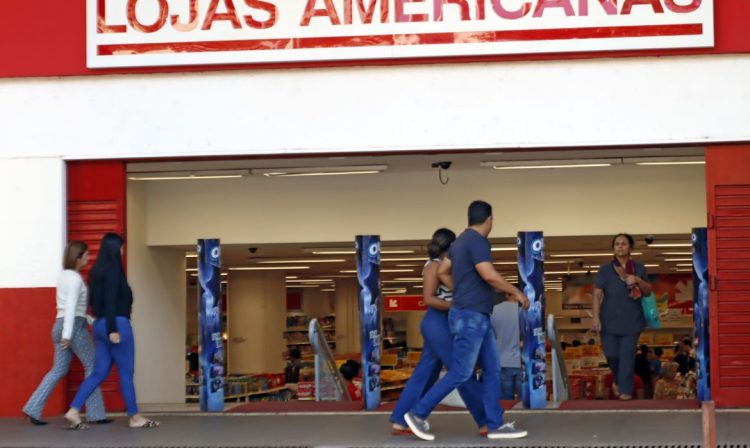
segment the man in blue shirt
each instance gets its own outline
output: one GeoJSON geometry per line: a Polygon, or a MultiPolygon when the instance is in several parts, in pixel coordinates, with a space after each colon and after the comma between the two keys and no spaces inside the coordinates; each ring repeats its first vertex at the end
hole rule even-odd
{"type": "Polygon", "coordinates": [[[513,423],[503,423],[503,412],[500,406],[500,368],[495,337],[492,328],[490,317],[493,309],[495,290],[505,292],[508,299],[517,302],[527,310],[530,302],[521,291],[507,281],[497,272],[492,263],[491,247],[487,237],[492,229],[493,218],[491,205],[482,201],[473,201],[468,208],[468,227],[455,241],[449,252],[448,259],[441,264],[439,275],[442,283],[453,288],[453,300],[448,319],[453,338],[453,358],[446,375],[423,395],[412,411],[405,414],[405,420],[414,434],[425,440],[434,440],[435,436],[430,433],[426,419],[433,410],[452,390],[470,379],[478,362],[482,370],[482,392],[489,439],[508,439],[525,437],[528,432],[514,428],[513,423]]]}

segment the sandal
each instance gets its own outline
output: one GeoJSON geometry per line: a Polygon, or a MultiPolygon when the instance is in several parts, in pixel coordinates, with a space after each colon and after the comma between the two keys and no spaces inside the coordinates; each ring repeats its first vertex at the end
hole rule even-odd
{"type": "Polygon", "coordinates": [[[146,419],[145,423],[141,425],[137,426],[132,426],[131,424],[130,428],[139,429],[141,428],[146,429],[151,428],[155,428],[160,426],[160,422],[154,420],[146,419]]]}
{"type": "Polygon", "coordinates": [[[392,424],[391,434],[394,435],[411,435],[414,433],[406,426],[395,423],[392,424]]]}

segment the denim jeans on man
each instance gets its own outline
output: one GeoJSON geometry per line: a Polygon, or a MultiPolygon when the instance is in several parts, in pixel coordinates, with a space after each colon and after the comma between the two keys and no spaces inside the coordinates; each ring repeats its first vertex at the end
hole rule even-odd
{"type": "Polygon", "coordinates": [[[500,374],[501,391],[500,395],[502,400],[515,400],[515,393],[517,393],[519,401],[522,397],[522,380],[521,382],[522,372],[521,368],[513,367],[501,367],[500,374]]]}
{"type": "Polygon", "coordinates": [[[503,412],[499,402],[500,384],[500,370],[495,338],[491,325],[489,315],[468,309],[461,309],[453,307],[449,310],[448,318],[451,332],[453,336],[452,352],[457,356],[453,356],[446,375],[431,388],[414,407],[412,412],[418,417],[425,419],[443,399],[454,389],[468,381],[474,374],[475,366],[478,361],[482,371],[482,406],[484,410],[488,429],[493,430],[499,428],[503,423],[503,412]]]}
{"type": "MultiPolygon", "coordinates": [[[[428,308],[421,322],[420,327],[424,341],[424,345],[421,357],[402,393],[390,417],[391,422],[406,426],[404,414],[412,409],[422,396],[437,380],[443,365],[450,366],[452,361],[452,346],[453,340],[448,321],[448,312],[428,308]]],[[[458,387],[458,392],[479,428],[486,424],[482,400],[482,384],[473,376],[469,381],[458,387]]]]}

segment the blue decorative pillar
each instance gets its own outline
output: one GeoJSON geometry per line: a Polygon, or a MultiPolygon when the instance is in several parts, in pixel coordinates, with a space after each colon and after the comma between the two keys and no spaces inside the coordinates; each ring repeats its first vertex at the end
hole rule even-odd
{"type": "Polygon", "coordinates": [[[199,239],[197,245],[198,283],[200,355],[201,384],[200,389],[200,411],[217,412],[224,412],[224,353],[221,326],[221,258],[220,243],[218,239],[199,239]]]}
{"type": "Polygon", "coordinates": [[[518,259],[520,287],[531,303],[528,310],[521,311],[524,345],[521,352],[523,367],[523,398],[524,406],[528,408],[545,408],[547,399],[546,372],[546,340],[544,326],[544,241],[542,232],[518,232],[518,259]]]}
{"type": "Polygon", "coordinates": [[[359,305],[361,328],[361,352],[362,360],[363,396],[366,409],[376,409],[380,403],[381,393],[380,372],[381,350],[381,305],[380,282],[380,237],[376,235],[357,235],[356,240],[357,273],[359,285],[359,305]]]}
{"type": "Polygon", "coordinates": [[[695,347],[698,377],[697,382],[697,397],[699,401],[710,401],[710,363],[709,318],[708,237],[707,228],[692,228],[693,269],[694,293],[694,336],[696,340],[695,347]]]}

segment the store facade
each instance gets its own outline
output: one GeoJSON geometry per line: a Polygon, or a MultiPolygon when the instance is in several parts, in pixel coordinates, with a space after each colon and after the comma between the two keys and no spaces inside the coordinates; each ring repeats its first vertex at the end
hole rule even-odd
{"type": "MultiPolygon", "coordinates": [[[[750,406],[750,324],[750,276],[748,250],[750,187],[750,90],[750,37],[743,27],[750,8],[744,1],[584,1],[288,2],[199,2],[195,1],[12,1],[8,26],[0,32],[5,45],[0,51],[0,164],[3,176],[0,193],[5,210],[0,240],[10,256],[3,258],[0,297],[4,304],[0,357],[15,370],[3,370],[1,415],[15,415],[51,358],[47,339],[34,336],[48,332],[59,254],[66,240],[109,230],[132,234],[128,223],[126,163],[152,158],[172,161],[201,159],[334,157],[381,154],[491,152],[545,149],[705,147],[707,210],[710,243],[712,367],[713,396],[720,406],[750,406]],[[258,39],[241,39],[233,32],[269,31],[261,37],[273,50],[258,49],[258,39]],[[505,33],[481,33],[483,25],[500,23],[505,33]],[[184,37],[200,28],[211,33],[216,28],[218,35],[184,37]],[[101,21],[90,11],[108,10],[101,21]],[[174,23],[188,27],[181,36],[174,23]]],[[[156,313],[150,325],[181,333],[184,328],[170,329],[156,313]]],[[[53,411],[64,407],[62,391],[49,404],[53,411]]]]}

